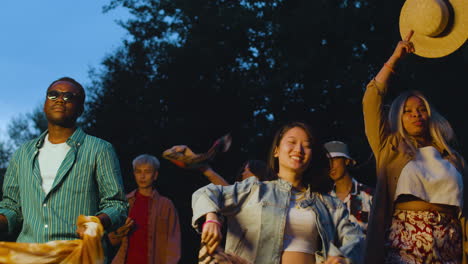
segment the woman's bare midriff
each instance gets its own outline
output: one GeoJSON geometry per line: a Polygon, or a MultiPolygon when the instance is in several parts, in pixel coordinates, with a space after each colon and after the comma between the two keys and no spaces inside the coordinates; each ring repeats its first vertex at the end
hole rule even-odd
{"type": "Polygon", "coordinates": [[[315,255],[301,252],[288,251],[284,251],[282,255],[282,259],[281,264],[315,264],[315,255]]]}
{"type": "Polygon", "coordinates": [[[441,213],[445,213],[455,215],[458,211],[458,207],[450,205],[439,204],[429,203],[425,201],[419,199],[413,196],[416,199],[412,200],[402,201],[401,199],[397,200],[397,201],[395,205],[395,209],[403,210],[418,211],[437,211],[441,213]]]}

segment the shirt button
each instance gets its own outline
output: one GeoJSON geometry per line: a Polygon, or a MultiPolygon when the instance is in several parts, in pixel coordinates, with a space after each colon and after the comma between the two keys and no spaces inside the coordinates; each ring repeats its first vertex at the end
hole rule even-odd
{"type": "Polygon", "coordinates": [[[44,228],[48,228],[48,225],[46,224],[45,223],[44,228]]]}

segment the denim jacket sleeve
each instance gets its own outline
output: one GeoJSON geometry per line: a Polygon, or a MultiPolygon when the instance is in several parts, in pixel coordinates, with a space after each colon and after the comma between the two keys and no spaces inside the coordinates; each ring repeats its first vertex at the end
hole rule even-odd
{"type": "Polygon", "coordinates": [[[332,216],[336,231],[335,243],[330,243],[330,246],[328,254],[330,256],[340,256],[346,258],[348,263],[354,263],[352,264],[362,263],[362,258],[364,247],[365,236],[359,226],[349,220],[349,214],[346,206],[337,199],[330,197],[333,204],[333,209],[329,208],[332,212],[332,216]]]}
{"type": "Polygon", "coordinates": [[[237,213],[245,200],[246,200],[253,189],[258,187],[259,182],[256,177],[251,177],[241,182],[237,182],[234,184],[229,186],[225,186],[210,184],[194,192],[192,196],[192,210],[193,208],[192,226],[197,230],[199,230],[199,220],[208,213],[212,212],[224,215],[231,215],[237,213]]]}

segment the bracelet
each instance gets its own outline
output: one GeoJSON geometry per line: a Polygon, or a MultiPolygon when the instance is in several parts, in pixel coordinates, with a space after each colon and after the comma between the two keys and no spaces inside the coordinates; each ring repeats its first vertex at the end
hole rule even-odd
{"type": "Polygon", "coordinates": [[[203,230],[205,225],[209,223],[213,223],[217,224],[221,229],[221,225],[222,226],[220,222],[215,220],[207,220],[202,226],[202,230],[203,230]]]}
{"type": "Polygon", "coordinates": [[[389,65],[386,63],[384,63],[384,67],[387,67],[392,73],[396,73],[395,72],[394,68],[389,65]]]}

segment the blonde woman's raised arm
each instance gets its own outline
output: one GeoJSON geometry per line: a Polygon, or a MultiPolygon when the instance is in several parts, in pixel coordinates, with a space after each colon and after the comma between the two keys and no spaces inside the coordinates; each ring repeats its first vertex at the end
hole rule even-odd
{"type": "Polygon", "coordinates": [[[389,59],[385,62],[383,66],[375,78],[376,81],[383,84],[386,84],[391,76],[394,72],[397,65],[400,59],[404,58],[407,54],[415,52],[414,46],[410,40],[413,34],[413,31],[410,31],[404,40],[400,41],[397,45],[393,53],[389,59]]]}

